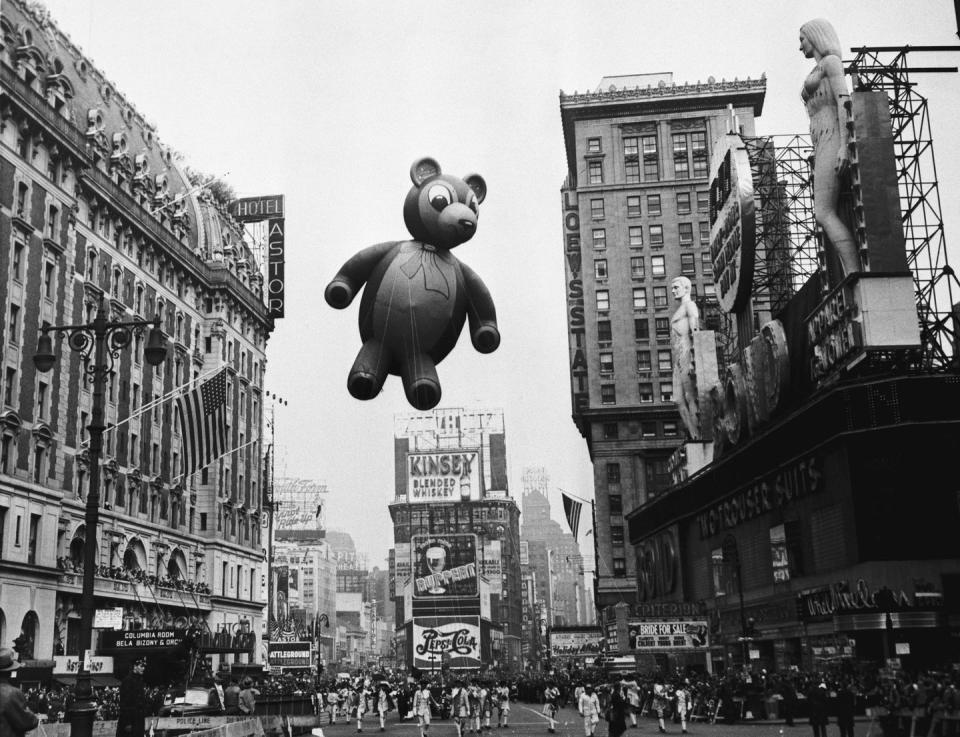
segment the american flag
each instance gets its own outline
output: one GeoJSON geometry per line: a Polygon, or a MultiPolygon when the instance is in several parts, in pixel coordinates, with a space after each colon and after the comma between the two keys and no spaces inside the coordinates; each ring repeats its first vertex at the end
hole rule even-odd
{"type": "Polygon", "coordinates": [[[579,523],[582,506],[581,502],[575,500],[562,491],[562,499],[565,515],[575,540],[578,534],[579,523]]]}
{"type": "Polygon", "coordinates": [[[184,395],[177,400],[184,447],[184,462],[185,474],[189,475],[202,468],[227,451],[226,410],[226,371],[222,370],[218,374],[184,395]]]}

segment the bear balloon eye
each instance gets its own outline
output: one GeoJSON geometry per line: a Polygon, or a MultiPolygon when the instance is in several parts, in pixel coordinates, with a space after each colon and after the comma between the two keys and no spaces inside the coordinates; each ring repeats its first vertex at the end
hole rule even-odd
{"type": "Polygon", "coordinates": [[[452,196],[449,189],[442,185],[436,184],[431,187],[428,191],[428,199],[432,207],[440,212],[452,202],[452,196]]]}

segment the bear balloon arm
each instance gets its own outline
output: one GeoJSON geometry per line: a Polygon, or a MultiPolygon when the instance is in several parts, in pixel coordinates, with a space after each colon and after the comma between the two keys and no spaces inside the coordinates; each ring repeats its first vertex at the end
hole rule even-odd
{"type": "Polygon", "coordinates": [[[493,352],[498,348],[501,340],[499,330],[496,324],[487,322],[474,326],[471,323],[471,339],[474,346],[477,351],[484,354],[493,352]]]}
{"type": "Polygon", "coordinates": [[[383,257],[395,246],[397,242],[386,242],[369,247],[357,253],[346,262],[326,287],[324,296],[329,305],[337,309],[342,309],[348,306],[369,278],[374,269],[383,257]]]}
{"type": "Polygon", "coordinates": [[[497,324],[496,311],[492,297],[483,281],[467,266],[461,262],[464,279],[464,285],[467,298],[467,312],[472,343],[477,351],[481,353],[491,353],[498,348],[501,338],[497,324]]]}

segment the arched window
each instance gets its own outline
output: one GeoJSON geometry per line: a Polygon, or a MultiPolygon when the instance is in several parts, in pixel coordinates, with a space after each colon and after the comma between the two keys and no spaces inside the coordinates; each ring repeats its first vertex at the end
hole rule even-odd
{"type": "Polygon", "coordinates": [[[85,275],[86,280],[94,283],[96,282],[97,270],[98,254],[95,249],[88,249],[87,256],[87,261],[85,275]]]}
{"type": "Polygon", "coordinates": [[[68,556],[70,563],[75,571],[82,571],[83,563],[83,556],[85,536],[85,528],[82,524],[76,530],[73,538],[70,543],[68,551],[68,556]]]}
{"type": "Polygon", "coordinates": [[[17,412],[9,411],[0,416],[0,473],[12,475],[15,471],[18,453],[18,443],[21,427],[21,422],[17,412]]]}
{"type": "Polygon", "coordinates": [[[27,612],[22,621],[20,634],[13,641],[14,650],[18,653],[20,661],[33,660],[35,656],[35,649],[36,641],[39,631],[39,618],[35,611],[32,610],[27,612]]]}
{"type": "Polygon", "coordinates": [[[167,577],[173,580],[185,579],[187,567],[186,560],[184,553],[178,548],[171,553],[167,566],[167,577]]]}
{"type": "Polygon", "coordinates": [[[139,538],[132,538],[129,542],[123,556],[123,567],[129,571],[137,571],[142,570],[146,560],[146,551],[142,543],[139,538]]]}

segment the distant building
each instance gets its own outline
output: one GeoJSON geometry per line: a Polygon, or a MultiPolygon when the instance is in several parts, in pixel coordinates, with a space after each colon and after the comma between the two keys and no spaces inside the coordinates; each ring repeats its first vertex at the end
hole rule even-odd
{"type": "Polygon", "coordinates": [[[521,581],[519,557],[519,510],[507,487],[506,448],[502,411],[439,409],[432,412],[398,417],[395,426],[396,497],[389,507],[394,526],[394,549],[391,559],[397,633],[397,649],[405,666],[424,669],[441,668],[448,637],[465,632],[467,645],[448,663],[451,668],[474,669],[484,667],[513,671],[521,667],[521,581]]]}
{"type": "MultiPolygon", "coordinates": [[[[336,611],[337,575],[336,562],[331,558],[328,546],[322,541],[307,543],[299,541],[280,540],[275,543],[274,560],[276,566],[286,566],[292,572],[296,571],[296,600],[289,598],[291,609],[302,624],[304,634],[317,642],[321,663],[331,662],[334,655],[334,642],[337,625],[336,611]]],[[[288,597],[290,593],[290,579],[288,579],[288,597]]]]}
{"type": "Polygon", "coordinates": [[[535,572],[536,599],[542,602],[548,626],[588,624],[594,622],[593,605],[585,596],[582,555],[575,538],[550,516],[550,503],[547,498],[548,478],[544,469],[526,468],[523,475],[524,490],[521,500],[521,540],[527,542],[530,568],[535,572]]]}
{"type": "Polygon", "coordinates": [[[521,656],[524,670],[539,670],[544,664],[543,659],[545,655],[543,641],[541,634],[541,625],[536,598],[536,572],[530,564],[529,555],[529,546],[526,541],[520,540],[522,636],[521,643],[521,656]]]}

